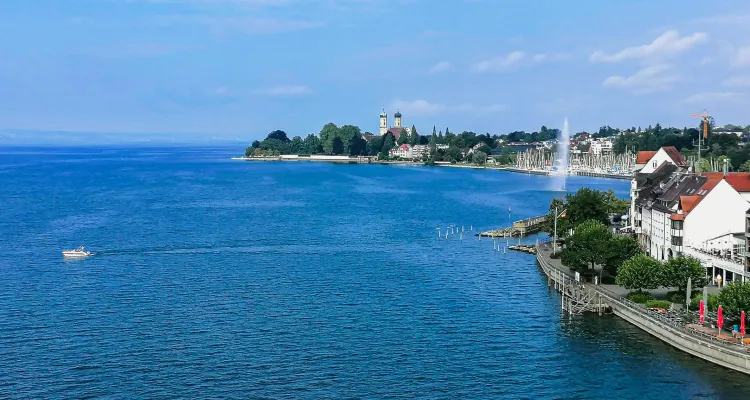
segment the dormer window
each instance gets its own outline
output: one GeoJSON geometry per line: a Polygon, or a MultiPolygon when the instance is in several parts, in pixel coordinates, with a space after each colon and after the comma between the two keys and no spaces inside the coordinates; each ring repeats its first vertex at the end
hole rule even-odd
{"type": "Polygon", "coordinates": [[[652,163],[653,168],[656,168],[657,167],[657,163],[658,162],[654,161],[652,163]]]}

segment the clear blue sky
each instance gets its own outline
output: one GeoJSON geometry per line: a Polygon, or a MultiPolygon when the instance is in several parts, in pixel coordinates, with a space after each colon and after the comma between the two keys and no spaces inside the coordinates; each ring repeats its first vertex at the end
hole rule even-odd
{"type": "Polygon", "coordinates": [[[648,1],[352,0],[2,0],[0,12],[0,129],[17,129],[116,133],[122,137],[170,132],[191,140],[218,138],[255,139],[276,128],[294,135],[318,131],[325,122],[359,125],[364,131],[377,131],[379,113],[384,107],[390,116],[399,108],[406,126],[414,124],[422,134],[433,128],[498,133],[519,129],[536,131],[542,124],[558,128],[567,115],[573,131],[590,130],[604,124],[620,127],[654,124],[692,126],[699,122],[688,114],[706,109],[721,123],[750,124],[750,3],[743,1],[652,0],[648,1]]]}

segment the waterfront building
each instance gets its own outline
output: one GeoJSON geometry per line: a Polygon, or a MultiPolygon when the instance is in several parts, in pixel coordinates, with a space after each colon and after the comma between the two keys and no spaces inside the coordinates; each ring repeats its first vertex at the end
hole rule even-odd
{"type": "Polygon", "coordinates": [[[389,151],[389,156],[393,158],[412,159],[413,157],[413,150],[411,145],[407,144],[403,144],[394,148],[389,151]]]}
{"type": "Polygon", "coordinates": [[[634,175],[631,181],[631,188],[630,192],[631,202],[631,208],[629,213],[630,219],[629,224],[636,234],[641,234],[641,227],[639,221],[640,216],[635,208],[638,198],[639,189],[650,180],[652,181],[657,178],[648,176],[656,171],[661,165],[665,163],[673,165],[685,173],[688,169],[688,163],[674,146],[661,147],[658,151],[642,151],[638,153],[636,158],[634,175]]]}
{"type": "Polygon", "coordinates": [[[645,252],[655,259],[664,261],[680,255],[687,255],[699,259],[707,270],[707,275],[711,277],[721,274],[723,282],[750,280],[750,263],[747,256],[748,244],[748,214],[750,206],[750,173],[715,172],[698,174],[689,171],[682,157],[677,157],[668,150],[660,149],[647,161],[642,160],[643,156],[639,154],[639,164],[643,165],[641,171],[654,169],[647,173],[639,172],[631,185],[631,204],[633,228],[645,252]]]}
{"type": "Polygon", "coordinates": [[[412,148],[412,158],[419,160],[423,159],[429,155],[429,145],[414,145],[412,148]]]}

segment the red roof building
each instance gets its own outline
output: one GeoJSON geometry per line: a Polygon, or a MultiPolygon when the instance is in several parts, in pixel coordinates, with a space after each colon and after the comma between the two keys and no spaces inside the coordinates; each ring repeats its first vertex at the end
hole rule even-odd
{"type": "Polygon", "coordinates": [[[658,151],[642,151],[638,152],[637,157],[636,164],[643,165],[647,163],[657,152],[658,151]]]}

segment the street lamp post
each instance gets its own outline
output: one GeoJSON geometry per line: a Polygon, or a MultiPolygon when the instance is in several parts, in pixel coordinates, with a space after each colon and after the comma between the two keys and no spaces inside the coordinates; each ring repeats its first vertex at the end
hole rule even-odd
{"type": "Polygon", "coordinates": [[[560,216],[565,213],[565,210],[561,211],[563,212],[558,213],[558,207],[555,207],[554,231],[553,234],[553,254],[556,253],[557,249],[557,221],[560,216]]]}

